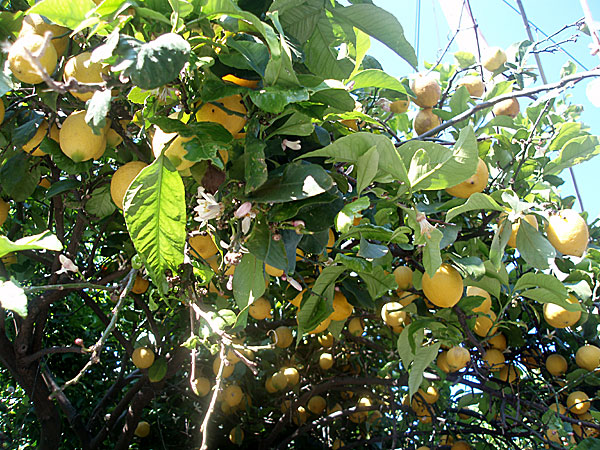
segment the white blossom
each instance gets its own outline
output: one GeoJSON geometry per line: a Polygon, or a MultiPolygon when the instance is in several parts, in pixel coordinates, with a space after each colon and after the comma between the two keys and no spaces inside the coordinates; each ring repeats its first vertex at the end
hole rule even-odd
{"type": "Polygon", "coordinates": [[[282,144],[282,149],[285,150],[288,148],[292,150],[301,150],[301,141],[299,140],[294,141],[290,141],[286,139],[283,139],[282,144]]]}
{"type": "Polygon", "coordinates": [[[240,205],[234,214],[235,218],[242,219],[242,233],[247,234],[250,228],[252,219],[254,219],[256,215],[252,210],[252,205],[250,202],[246,202],[240,205]]]}
{"type": "Polygon", "coordinates": [[[204,188],[201,185],[198,189],[198,195],[197,206],[193,209],[197,215],[194,218],[195,221],[200,222],[200,227],[204,227],[209,220],[218,218],[223,214],[224,206],[219,202],[217,202],[214,196],[205,192],[204,188]]]}
{"type": "Polygon", "coordinates": [[[60,275],[61,274],[71,272],[78,272],[79,270],[77,266],[75,265],[73,261],[66,256],[62,254],[59,255],[59,260],[61,264],[61,269],[60,269],[55,273],[60,275]]]}

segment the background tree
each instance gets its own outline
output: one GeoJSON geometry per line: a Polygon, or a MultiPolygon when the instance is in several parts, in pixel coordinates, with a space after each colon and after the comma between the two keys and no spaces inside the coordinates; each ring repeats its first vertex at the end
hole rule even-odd
{"type": "Polygon", "coordinates": [[[474,448],[599,448],[596,391],[599,365],[597,228],[572,209],[574,198],[560,198],[561,172],[598,154],[599,142],[579,120],[580,107],[569,104],[566,89],[600,71],[576,73],[571,63],[548,84],[540,85],[529,63],[537,43],[520,42],[507,52],[496,48],[479,63],[471,54],[458,54],[456,65],[425,64],[425,72],[399,80],[386,74],[368,52],[371,37],[381,41],[417,69],[418,61],[394,16],[367,1],[347,5],[317,0],[231,1],[44,0],[32,6],[22,1],[2,2],[0,33],[9,46],[0,80],[1,203],[0,370],[1,395],[0,440],[5,448],[73,449],[128,448],[474,448]]]}

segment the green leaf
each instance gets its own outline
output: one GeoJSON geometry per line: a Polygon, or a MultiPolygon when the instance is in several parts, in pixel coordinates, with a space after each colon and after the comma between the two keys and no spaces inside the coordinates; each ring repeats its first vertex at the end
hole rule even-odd
{"type": "Polygon", "coordinates": [[[406,93],[405,86],[396,78],[388,74],[382,70],[374,69],[369,69],[358,72],[346,81],[349,83],[354,83],[352,86],[352,90],[371,88],[390,89],[402,93],[406,93]]]}
{"type": "Polygon", "coordinates": [[[457,257],[451,254],[450,257],[454,263],[455,266],[462,272],[463,278],[469,277],[475,280],[479,279],[485,275],[486,269],[482,260],[478,257],[457,257]]]}
{"type": "Polygon", "coordinates": [[[143,260],[154,284],[158,287],[161,294],[165,295],[168,289],[166,277],[166,270],[170,270],[175,273],[179,265],[183,263],[186,234],[185,226],[186,217],[185,191],[181,177],[175,168],[162,154],[150,165],[144,168],[132,182],[127,190],[124,201],[124,214],[127,227],[135,248],[143,260]]]}
{"type": "Polygon", "coordinates": [[[88,104],[85,117],[85,121],[96,135],[100,135],[102,130],[106,124],[106,116],[110,110],[111,98],[111,89],[106,89],[106,90],[94,92],[93,96],[88,104]]]}
{"type": "Polygon", "coordinates": [[[14,85],[12,81],[4,72],[0,71],[0,97],[4,96],[6,93],[14,89],[14,85]]]}
{"type": "Polygon", "coordinates": [[[441,344],[439,342],[435,344],[427,346],[419,347],[415,353],[414,361],[410,369],[408,384],[409,386],[409,397],[412,398],[413,396],[419,389],[423,380],[423,373],[436,358],[441,344]]]}
{"type": "Polygon", "coordinates": [[[247,135],[244,152],[245,168],[245,178],[246,182],[245,189],[245,193],[248,194],[257,189],[267,181],[268,177],[267,165],[265,159],[265,155],[264,150],[266,146],[265,142],[257,139],[250,135],[247,135]]]}
{"type": "Polygon", "coordinates": [[[568,294],[567,288],[555,277],[551,275],[539,273],[527,273],[518,280],[514,288],[515,292],[525,290],[520,294],[526,297],[531,298],[543,303],[554,303],[559,305],[570,311],[581,311],[581,307],[577,304],[572,304],[567,302],[568,294]]]}
{"type": "Polygon", "coordinates": [[[410,231],[408,227],[400,227],[394,231],[387,228],[380,226],[368,224],[360,224],[355,226],[354,226],[346,233],[340,236],[340,240],[345,240],[358,237],[362,237],[368,239],[378,240],[382,242],[401,244],[408,242],[408,237],[406,236],[410,231]]]}
{"type": "Polygon", "coordinates": [[[246,246],[249,251],[257,258],[274,267],[285,270],[288,264],[286,251],[284,244],[281,239],[275,240],[268,224],[263,218],[257,220],[247,241],[246,246]]]}
{"type": "Polygon", "coordinates": [[[368,259],[376,259],[384,257],[389,251],[387,246],[369,243],[368,241],[361,237],[359,247],[358,256],[368,259]]]}
{"type": "MultiPolygon", "coordinates": [[[[92,191],[91,196],[85,203],[85,211],[92,216],[94,216],[99,219],[109,216],[116,210],[116,207],[112,200],[110,192],[110,184],[106,184],[99,187],[92,191]]],[[[54,187],[53,183],[52,187],[54,187]]]]}
{"type": "Polygon", "coordinates": [[[423,235],[419,242],[424,242],[425,246],[423,250],[423,265],[427,273],[431,276],[433,276],[442,263],[440,247],[440,243],[443,237],[443,234],[437,227],[430,230],[429,236],[423,235]]]}
{"type": "Polygon", "coordinates": [[[344,204],[336,188],[332,188],[330,191],[304,200],[282,203],[274,206],[270,212],[270,221],[279,222],[287,219],[302,220],[305,224],[304,230],[311,232],[318,232],[329,229],[332,223],[344,204]]]}
{"type": "Polygon", "coordinates": [[[392,142],[386,136],[365,132],[356,132],[341,138],[329,145],[321,149],[310,152],[301,156],[300,158],[327,157],[336,162],[345,162],[356,165],[358,162],[359,158],[376,146],[379,156],[379,160],[377,174],[373,181],[378,182],[388,182],[399,181],[409,185],[406,169],[398,152],[392,142]]]}
{"type": "Polygon", "coordinates": [[[373,182],[378,170],[379,158],[379,154],[376,146],[373,146],[365,153],[359,157],[355,168],[357,181],[356,186],[357,195],[360,196],[361,192],[373,182]]]}
{"type": "Polygon", "coordinates": [[[314,127],[313,123],[309,117],[301,113],[296,112],[290,116],[288,120],[281,126],[272,132],[270,136],[279,135],[308,136],[313,133],[314,127]]]}
{"type": "Polygon", "coordinates": [[[262,89],[249,91],[249,95],[253,103],[261,109],[267,112],[278,114],[282,112],[288,104],[304,101],[309,99],[309,95],[308,90],[304,88],[300,89],[282,89],[275,87],[266,87],[262,89]]]}
{"type": "Polygon", "coordinates": [[[148,377],[150,381],[154,383],[162,380],[166,376],[167,370],[167,364],[166,359],[162,357],[157,357],[152,365],[148,370],[148,377]]]}
{"type": "Polygon", "coordinates": [[[281,18],[281,23],[287,33],[295,38],[301,44],[306,42],[313,32],[324,10],[324,3],[320,0],[293,0],[283,8],[275,2],[270,6],[270,11],[274,11],[278,10],[281,18]]]}
{"type": "Polygon", "coordinates": [[[338,214],[336,217],[335,222],[336,229],[343,233],[347,233],[353,224],[354,218],[362,211],[370,206],[370,202],[369,197],[363,196],[354,201],[343,206],[342,210],[338,214]]]}
{"type": "Polygon", "coordinates": [[[237,320],[236,326],[245,327],[247,316],[247,306],[262,295],[265,290],[265,278],[263,266],[263,261],[259,260],[251,253],[247,253],[243,255],[241,262],[236,267],[233,277],[233,294],[237,305],[242,312],[237,320]]]}
{"type": "Polygon", "coordinates": [[[498,227],[494,235],[490,249],[490,253],[489,257],[494,267],[499,268],[502,266],[502,259],[504,255],[504,251],[509,240],[511,235],[512,227],[498,227]]]}
{"type": "Polygon", "coordinates": [[[362,63],[369,49],[370,49],[371,43],[369,35],[357,28],[354,28],[355,36],[355,48],[356,50],[355,65],[351,78],[359,71],[362,63]]]}
{"type": "Polygon", "coordinates": [[[454,186],[466,180],[475,173],[478,162],[478,147],[472,127],[465,127],[461,131],[453,150],[448,149],[441,145],[429,142],[410,141],[400,147],[399,152],[405,164],[409,168],[408,175],[413,191],[420,190],[437,190],[454,186]]]}
{"type": "Polygon", "coordinates": [[[24,152],[21,151],[8,159],[0,169],[0,183],[4,192],[16,202],[21,202],[25,201],[32,195],[39,183],[41,170],[39,165],[31,165],[31,158],[24,152]]]}
{"type": "Polygon", "coordinates": [[[461,51],[454,53],[454,57],[461,68],[466,68],[471,66],[475,64],[476,60],[475,56],[472,53],[463,51],[461,51]]]}
{"type": "Polygon", "coordinates": [[[381,266],[377,266],[370,272],[358,272],[358,274],[367,286],[367,289],[372,299],[376,300],[380,298],[389,291],[397,288],[397,284],[393,275],[389,273],[386,274],[381,266]]]}
{"type": "Polygon", "coordinates": [[[548,147],[548,151],[560,151],[570,140],[574,138],[579,137],[583,134],[587,135],[587,133],[581,132],[582,124],[577,122],[565,122],[561,124],[557,124],[558,133],[556,135],[551,141],[548,147]]]}
{"type": "Polygon", "coordinates": [[[167,133],[177,133],[184,137],[196,137],[211,141],[226,143],[232,142],[233,136],[220,124],[213,122],[206,122],[190,123],[186,124],[178,120],[164,117],[152,117],[149,121],[159,127],[163,131],[167,133]]]}
{"type": "MultiPolygon", "coordinates": [[[[121,54],[121,58],[117,63],[117,67],[123,63],[123,75],[130,77],[135,85],[143,89],[154,89],[169,83],[178,77],[181,70],[188,61],[191,48],[189,43],[179,35],[174,33],[166,33],[147,43],[142,43],[129,48],[133,50],[121,54]]],[[[120,42],[117,52],[122,47],[120,42]]]]}
{"type": "Polygon", "coordinates": [[[291,163],[286,165],[281,175],[271,178],[252,194],[251,198],[256,202],[265,203],[271,202],[276,203],[300,200],[321,194],[329,190],[333,185],[333,180],[321,166],[314,164],[291,163]]]}
{"type": "MultiPolygon", "coordinates": [[[[579,442],[575,448],[575,450],[600,450],[600,439],[594,438],[587,438],[579,442]]],[[[598,417],[594,419],[598,420],[598,417]]]]}
{"type": "Polygon", "coordinates": [[[525,261],[532,266],[542,270],[549,268],[556,255],[556,251],[550,243],[539,231],[524,220],[521,220],[516,239],[517,248],[525,261]]]}
{"type": "Polygon", "coordinates": [[[456,217],[470,211],[480,211],[485,210],[502,211],[505,209],[497,203],[493,198],[486,194],[480,193],[473,193],[464,204],[453,208],[448,211],[446,217],[446,221],[450,221],[456,217]]]}
{"type": "Polygon", "coordinates": [[[414,49],[407,41],[404,36],[403,28],[394,15],[372,4],[355,4],[347,7],[337,7],[333,8],[329,7],[331,13],[336,20],[342,20],[347,22],[378,40],[387,46],[416,69],[418,63],[414,49]]]}
{"type": "Polygon", "coordinates": [[[237,53],[232,52],[228,54],[223,53],[219,55],[219,60],[225,64],[240,69],[253,70],[263,77],[269,60],[269,52],[267,47],[262,43],[248,41],[244,41],[232,39],[228,39],[227,44],[229,48],[235,50],[237,53]]]}
{"type": "Polygon", "coordinates": [[[23,318],[27,317],[28,310],[27,309],[28,299],[22,287],[16,281],[11,280],[7,281],[0,281],[0,305],[3,309],[13,311],[23,318]]]}
{"type": "Polygon", "coordinates": [[[86,19],[88,12],[95,8],[96,4],[91,0],[71,0],[67,1],[61,0],[43,0],[31,7],[26,14],[30,14],[35,13],[44,16],[56,24],[69,28],[74,29],[82,22],[86,19]]]}
{"type": "Polygon", "coordinates": [[[5,236],[0,236],[0,258],[1,258],[12,252],[27,250],[42,250],[61,251],[63,248],[62,244],[57,237],[48,231],[39,234],[21,238],[13,242],[5,236]]]}
{"type": "Polygon", "coordinates": [[[562,149],[557,157],[548,163],[544,170],[544,175],[559,174],[563,170],[588,160],[600,153],[600,144],[598,136],[580,136],[570,140],[562,149]]]}

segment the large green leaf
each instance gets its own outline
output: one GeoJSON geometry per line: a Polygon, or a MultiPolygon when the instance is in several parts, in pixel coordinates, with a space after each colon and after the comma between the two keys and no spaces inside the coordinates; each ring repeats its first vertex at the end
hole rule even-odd
{"type": "Polygon", "coordinates": [[[554,303],[559,305],[570,311],[581,311],[580,305],[567,302],[568,292],[564,284],[552,275],[540,273],[527,273],[520,278],[517,282],[514,289],[516,291],[522,291],[520,295],[531,298],[543,303],[554,303]]]}
{"type": "Polygon", "coordinates": [[[276,135],[308,136],[313,133],[314,127],[311,118],[301,113],[295,112],[288,118],[284,124],[271,133],[271,136],[276,135]]]}
{"type": "Polygon", "coordinates": [[[588,160],[600,153],[600,144],[598,136],[579,136],[568,141],[566,145],[562,149],[557,157],[548,163],[544,170],[544,175],[559,174],[563,170],[588,160]]]}
{"type": "Polygon", "coordinates": [[[86,19],[88,12],[95,8],[96,4],[91,0],[71,0],[67,1],[61,0],[43,0],[32,6],[27,12],[27,14],[35,13],[44,16],[59,25],[74,29],[82,22],[86,19]]]}
{"type": "Polygon", "coordinates": [[[256,222],[246,243],[246,247],[255,257],[271,266],[284,270],[287,268],[288,264],[286,252],[284,244],[281,239],[276,239],[271,232],[268,222],[263,217],[256,222]]]}
{"type": "Polygon", "coordinates": [[[480,193],[474,193],[469,197],[465,203],[449,210],[446,216],[446,221],[450,221],[454,218],[466,212],[473,211],[491,210],[496,211],[502,211],[505,209],[497,203],[494,199],[486,194],[480,193]]]}
{"type": "Polygon", "coordinates": [[[478,146],[472,127],[465,127],[461,131],[458,139],[452,150],[441,145],[430,142],[410,141],[400,147],[399,152],[408,170],[410,185],[413,190],[437,190],[454,186],[466,180],[475,173],[478,162],[478,146]]]}
{"type": "Polygon", "coordinates": [[[364,4],[357,4],[346,7],[328,7],[335,19],[345,21],[373,37],[383,43],[408,62],[412,66],[416,68],[418,63],[414,49],[405,38],[403,28],[394,15],[375,5],[366,3],[364,4]]]}
{"type": "Polygon", "coordinates": [[[557,125],[558,132],[554,138],[553,138],[548,146],[548,151],[560,151],[570,140],[574,138],[579,137],[583,134],[587,135],[587,133],[581,132],[582,124],[577,122],[565,122],[557,125]]]}
{"type": "Polygon", "coordinates": [[[521,220],[516,239],[517,248],[525,261],[532,266],[542,270],[549,268],[556,255],[555,249],[545,237],[539,231],[524,220],[521,220]]]}
{"type": "Polygon", "coordinates": [[[375,88],[388,89],[403,93],[406,93],[405,86],[396,78],[386,73],[382,70],[376,69],[366,69],[355,74],[347,81],[352,84],[352,90],[367,88],[375,88]]]}
{"type": "Polygon", "coordinates": [[[372,299],[376,300],[388,292],[397,288],[397,284],[393,275],[385,272],[381,266],[376,266],[371,272],[358,272],[358,274],[365,283],[368,291],[372,299]]]}
{"type": "Polygon", "coordinates": [[[267,167],[264,150],[266,145],[263,141],[257,139],[251,135],[247,135],[246,140],[244,153],[245,169],[245,178],[246,182],[245,189],[245,193],[248,194],[258,188],[267,181],[268,175],[267,167]]]}
{"type": "Polygon", "coordinates": [[[27,307],[28,299],[22,287],[15,281],[10,280],[8,281],[0,281],[0,307],[6,310],[12,311],[24,318],[27,316],[27,307]]]}
{"type": "Polygon", "coordinates": [[[409,396],[412,397],[418,390],[423,380],[423,373],[435,359],[437,357],[441,342],[427,346],[419,347],[415,353],[414,360],[409,373],[409,396]]]}
{"type": "Polygon", "coordinates": [[[238,325],[245,326],[247,315],[246,307],[265,292],[265,284],[263,262],[255,257],[252,253],[247,253],[243,255],[241,262],[236,267],[233,277],[233,293],[237,305],[242,312],[238,318],[238,325]]]}
{"type": "Polygon", "coordinates": [[[313,32],[324,10],[324,4],[322,0],[294,0],[284,5],[282,2],[275,2],[270,6],[270,11],[279,11],[281,18],[281,24],[285,29],[286,33],[292,36],[301,44],[307,41],[313,32]]]}
{"type": "Polygon", "coordinates": [[[277,114],[282,112],[288,104],[295,103],[309,99],[308,90],[304,88],[300,89],[282,89],[275,87],[267,87],[258,91],[250,91],[249,95],[253,103],[261,109],[267,112],[277,114]]]}
{"type": "Polygon", "coordinates": [[[166,270],[176,271],[179,265],[183,263],[186,234],[186,214],[185,191],[181,177],[173,165],[162,154],[153,163],[142,170],[129,186],[124,199],[124,214],[127,227],[135,248],[142,258],[153,281],[163,295],[167,292],[166,270]]]}
{"type": "Polygon", "coordinates": [[[55,235],[51,234],[49,230],[42,233],[21,238],[14,242],[9,239],[5,236],[0,236],[0,259],[11,252],[27,250],[42,250],[61,251],[63,248],[62,244],[55,235]]]}
{"type": "Polygon", "coordinates": [[[4,165],[0,169],[0,183],[4,192],[16,202],[21,202],[25,201],[32,195],[39,183],[41,170],[39,164],[31,164],[31,158],[24,152],[19,152],[5,161],[4,165]]]}

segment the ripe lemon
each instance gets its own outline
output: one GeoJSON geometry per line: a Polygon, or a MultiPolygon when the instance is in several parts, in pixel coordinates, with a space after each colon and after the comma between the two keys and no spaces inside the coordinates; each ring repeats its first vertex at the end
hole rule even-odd
{"type": "Polygon", "coordinates": [[[309,334],[316,334],[324,332],[329,326],[332,320],[328,317],[325,319],[318,325],[312,330],[308,331],[309,334]]]}
{"type": "Polygon", "coordinates": [[[330,316],[330,319],[334,321],[340,321],[345,320],[353,313],[354,307],[348,302],[346,298],[341,292],[335,291],[333,302],[333,311],[330,316]]]}
{"type": "Polygon", "coordinates": [[[322,353],[319,358],[319,366],[320,366],[322,370],[328,370],[332,367],[334,362],[333,355],[330,353],[322,353]]]}
{"type": "MultiPolygon", "coordinates": [[[[96,84],[104,82],[102,75],[107,75],[109,72],[108,66],[103,66],[103,64],[99,62],[93,62],[90,60],[92,55],[90,52],[83,52],[68,59],[64,67],[63,78],[66,83],[70,78],[74,78],[78,83],[85,84],[96,84]]],[[[86,101],[92,98],[94,92],[71,92],[71,94],[82,101],[86,101]]]]}
{"type": "Polygon", "coordinates": [[[397,100],[390,103],[390,111],[396,114],[400,114],[405,113],[408,109],[410,104],[410,100],[397,100]]]}
{"type": "Polygon", "coordinates": [[[507,346],[507,342],[506,338],[503,333],[498,333],[498,334],[488,339],[487,344],[492,348],[502,351],[506,350],[507,346]]]}
{"type": "MultiPolygon", "coordinates": [[[[516,222],[511,224],[511,234],[507,244],[509,247],[516,248],[517,244],[516,243],[517,234],[520,227],[521,220],[524,220],[532,226],[537,230],[538,228],[538,223],[535,215],[529,214],[523,217],[522,219],[518,219],[516,222]]],[[[501,219],[500,223],[502,227],[503,220],[501,219]]]]}
{"type": "Polygon", "coordinates": [[[44,156],[46,153],[39,149],[39,146],[46,135],[48,130],[48,122],[44,119],[39,125],[34,135],[27,143],[22,146],[22,150],[34,156],[44,156]]]}
{"type": "Polygon", "coordinates": [[[229,437],[230,442],[231,442],[236,445],[240,446],[242,444],[244,437],[244,433],[240,426],[239,425],[230,430],[229,437]]]}
{"type": "Polygon", "coordinates": [[[465,347],[455,346],[448,350],[446,357],[446,362],[450,371],[458,371],[465,367],[471,358],[469,352],[465,347]]]}
{"type": "Polygon", "coordinates": [[[288,383],[288,380],[284,372],[285,371],[279,371],[274,373],[271,377],[271,382],[274,388],[278,390],[282,390],[286,388],[288,383]]]}
{"type": "Polygon", "coordinates": [[[0,199],[0,226],[2,226],[8,217],[10,207],[8,203],[2,199],[0,199]]]}
{"type": "Polygon", "coordinates": [[[398,287],[397,289],[400,291],[405,291],[413,286],[412,280],[413,272],[408,266],[399,266],[393,270],[393,274],[398,287]]]}
{"type": "Polygon", "coordinates": [[[440,117],[433,113],[432,108],[426,108],[419,111],[415,117],[413,124],[414,131],[419,136],[432,129],[440,125],[441,121],[440,117]]]}
{"type": "Polygon", "coordinates": [[[184,146],[185,143],[191,141],[194,137],[184,137],[180,136],[176,133],[166,133],[160,128],[156,127],[152,140],[152,149],[154,157],[158,158],[165,148],[164,154],[175,167],[178,171],[182,171],[191,167],[196,163],[186,159],[187,151],[184,146]]]}
{"type": "MultiPolygon", "coordinates": [[[[368,411],[361,411],[352,413],[349,417],[349,419],[355,423],[362,423],[367,419],[368,415],[368,411]]],[[[357,403],[357,408],[369,407],[372,406],[372,401],[367,397],[361,397],[357,403]]]]}
{"type": "Polygon", "coordinates": [[[51,182],[47,177],[43,177],[38,184],[40,186],[45,189],[49,189],[50,188],[52,183],[51,182]]]}
{"type": "Polygon", "coordinates": [[[131,291],[136,294],[142,294],[146,292],[149,286],[149,281],[139,275],[137,275],[131,291]]]}
{"type": "Polygon", "coordinates": [[[429,404],[434,404],[439,398],[439,392],[435,386],[431,385],[432,386],[428,386],[425,390],[421,389],[418,390],[418,392],[425,401],[429,404]]]}
{"type": "Polygon", "coordinates": [[[565,415],[567,411],[565,406],[559,403],[552,403],[549,407],[549,409],[562,415],[565,415]]]}
{"type": "Polygon", "coordinates": [[[458,84],[465,87],[469,93],[471,97],[480,98],[484,92],[485,86],[480,76],[472,75],[467,75],[460,80],[458,84]]]}
{"type": "Polygon", "coordinates": [[[443,263],[432,278],[426,272],[422,278],[422,288],[428,300],[435,305],[441,308],[452,307],[461,299],[463,292],[463,281],[458,271],[447,263],[443,263]]]}
{"type": "Polygon", "coordinates": [[[326,245],[327,248],[333,248],[334,245],[336,241],[335,235],[332,229],[330,228],[328,231],[328,241],[326,245]]]}
{"type": "Polygon", "coordinates": [[[467,442],[463,440],[461,440],[456,442],[452,445],[451,450],[471,450],[471,445],[467,442]]]}
{"type": "Polygon", "coordinates": [[[134,350],[132,354],[132,361],[135,366],[140,369],[145,369],[149,368],[153,364],[155,357],[154,353],[151,349],[144,347],[139,347],[134,350]]]}
{"type": "Polygon", "coordinates": [[[251,304],[249,308],[249,315],[257,320],[263,320],[272,317],[271,312],[271,305],[269,301],[263,297],[260,297],[251,304]]]}
{"type": "Polygon", "coordinates": [[[562,355],[556,354],[552,354],[547,357],[545,364],[546,368],[551,375],[558,376],[563,375],[567,371],[568,365],[566,359],[562,355]]]}
{"type": "Polygon", "coordinates": [[[498,47],[489,47],[485,52],[482,58],[482,64],[485,69],[491,72],[495,71],[503,65],[507,60],[506,54],[502,48],[498,47]]]}
{"type": "Polygon", "coordinates": [[[326,406],[326,402],[324,398],[318,395],[315,395],[309,399],[308,404],[307,402],[307,407],[309,411],[316,415],[319,415],[325,410],[326,406]]]}
{"type": "Polygon", "coordinates": [[[591,405],[588,395],[581,391],[577,391],[570,393],[567,399],[567,409],[572,413],[580,415],[585,413],[590,409],[591,405]]]}
{"type": "Polygon", "coordinates": [[[600,364],[600,348],[593,345],[588,344],[579,348],[576,353],[576,364],[581,368],[591,371],[595,370],[600,364]]]}
{"type": "Polygon", "coordinates": [[[416,97],[413,102],[422,108],[431,108],[437,104],[441,96],[441,88],[437,80],[432,76],[424,76],[420,74],[410,82],[411,88],[416,97]]]}
{"type": "Polygon", "coordinates": [[[228,349],[225,356],[227,360],[230,364],[237,364],[240,360],[239,356],[236,353],[233,349],[228,349]]]}
{"type": "Polygon", "coordinates": [[[226,387],[223,393],[223,398],[226,403],[231,407],[237,406],[241,401],[243,397],[243,393],[240,387],[236,385],[231,385],[226,387]]]}
{"type": "Polygon", "coordinates": [[[462,198],[469,198],[472,194],[483,191],[487,187],[489,175],[489,171],[484,161],[479,157],[477,168],[475,174],[465,181],[454,186],[446,189],[447,193],[455,197],[462,198]]]}
{"type": "Polygon", "coordinates": [[[222,80],[225,81],[232,83],[236,85],[253,89],[257,87],[258,87],[259,81],[257,80],[250,80],[239,78],[236,76],[232,74],[228,74],[224,76],[223,75],[222,80]]]}
{"type": "MultiPolygon", "coordinates": [[[[600,433],[597,429],[587,426],[582,426],[577,423],[570,424],[571,425],[575,434],[581,438],[590,438],[597,437],[600,433]]],[[[577,416],[579,420],[593,423],[595,422],[593,416],[588,412],[577,416]]]]}
{"type": "Polygon", "coordinates": [[[58,143],[59,143],[60,130],[56,123],[52,123],[48,134],[49,138],[53,140],[58,143]]]}
{"type": "Polygon", "coordinates": [[[337,450],[341,448],[345,445],[344,441],[338,438],[339,439],[335,439],[332,445],[332,450],[337,450]]]}
{"type": "Polygon", "coordinates": [[[498,331],[497,326],[492,327],[497,318],[496,314],[491,310],[484,315],[478,316],[473,330],[478,336],[485,337],[489,335],[495,335],[498,331]]]}
{"type": "Polygon", "coordinates": [[[277,343],[275,345],[279,348],[288,348],[292,344],[293,340],[293,336],[291,328],[284,326],[280,326],[274,330],[275,335],[274,339],[277,343]]]}
{"type": "Polygon", "coordinates": [[[237,134],[244,126],[247,120],[244,116],[247,112],[246,108],[240,95],[235,95],[218,100],[218,103],[220,103],[228,110],[242,115],[232,114],[228,113],[223,109],[216,105],[211,103],[207,103],[202,106],[196,114],[196,118],[198,122],[215,122],[220,124],[225,128],[233,135],[237,134]]]}
{"type": "Polygon", "coordinates": [[[502,352],[498,350],[494,349],[488,349],[483,356],[483,360],[484,360],[487,367],[492,371],[498,371],[504,366],[505,362],[505,358],[502,352]]]}
{"type": "Polygon", "coordinates": [[[134,432],[135,436],[137,436],[141,438],[147,437],[149,435],[150,431],[150,425],[148,422],[144,421],[140,421],[137,425],[135,430],[134,432]]]}
{"type": "Polygon", "coordinates": [[[305,423],[308,419],[308,413],[304,407],[300,406],[297,409],[296,413],[292,416],[293,422],[297,425],[301,425],[305,423]]]}
{"type": "MultiPolygon", "coordinates": [[[[555,328],[564,328],[569,327],[577,323],[581,316],[581,311],[568,311],[559,305],[551,303],[545,303],[543,307],[544,320],[551,326],[555,328]]],[[[573,294],[569,294],[568,302],[572,304],[579,304],[579,301],[573,294]]]]}
{"type": "Polygon", "coordinates": [[[3,121],[5,116],[5,108],[4,103],[1,97],[0,100],[0,123],[1,125],[3,121]]]}
{"type": "Polygon", "coordinates": [[[447,361],[447,351],[442,351],[438,356],[436,360],[436,364],[443,372],[448,373],[451,371],[450,367],[447,361]]]}
{"type": "MultiPolygon", "coordinates": [[[[226,363],[223,367],[222,378],[226,378],[230,377],[233,373],[235,368],[235,364],[228,364],[226,363]]],[[[216,355],[218,356],[214,359],[212,369],[213,367],[213,372],[216,376],[218,373],[221,364],[221,360],[219,355],[216,355]]]]}
{"type": "MultiPolygon", "coordinates": [[[[35,34],[26,34],[15,41],[9,50],[8,57],[9,67],[15,78],[22,82],[32,84],[37,84],[43,81],[42,75],[38,71],[31,63],[29,58],[26,53],[27,51],[35,56],[43,47],[45,41],[42,36],[35,34]]],[[[52,74],[57,64],[57,55],[55,47],[50,44],[39,57],[40,63],[49,76],[52,74]]]]}
{"type": "Polygon", "coordinates": [[[214,242],[212,238],[209,234],[202,234],[193,236],[189,240],[189,245],[193,250],[192,254],[197,257],[198,256],[205,260],[209,259],[218,253],[218,249],[214,242]]]}
{"type": "Polygon", "coordinates": [[[277,390],[273,385],[271,376],[270,378],[269,376],[265,382],[265,389],[266,389],[268,393],[273,393],[277,392],[277,390]]]}
{"type": "Polygon", "coordinates": [[[575,211],[571,209],[565,209],[549,216],[546,231],[547,237],[551,244],[560,252],[565,255],[582,256],[587,247],[589,237],[589,233],[587,225],[583,218],[575,211]]]}
{"type": "Polygon", "coordinates": [[[30,34],[34,34],[44,36],[47,30],[53,33],[53,37],[51,42],[55,49],[58,56],[61,56],[67,48],[69,41],[69,37],[67,34],[70,30],[61,26],[47,23],[39,14],[29,14],[23,18],[22,26],[19,35],[21,37],[30,34]]]}
{"type": "Polygon", "coordinates": [[[364,325],[361,318],[357,317],[354,317],[349,321],[348,326],[348,330],[351,335],[356,336],[361,336],[364,332],[364,325]]]}
{"type": "Polygon", "coordinates": [[[59,141],[62,152],[75,162],[81,162],[100,158],[104,152],[106,147],[106,126],[99,135],[94,134],[92,130],[85,121],[86,110],[72,112],[64,121],[59,133],[59,141]]]}
{"type": "Polygon", "coordinates": [[[396,302],[389,302],[384,304],[381,311],[381,316],[383,321],[389,326],[396,326],[403,325],[407,317],[407,312],[403,311],[403,307],[400,303],[396,302]]]}
{"type": "Polygon", "coordinates": [[[112,200],[119,209],[123,210],[123,202],[126,191],[136,177],[147,165],[147,164],[141,161],[132,161],[122,166],[113,174],[110,185],[110,189],[112,200]]]}
{"type": "Polygon", "coordinates": [[[284,271],[278,268],[277,268],[265,263],[265,271],[268,275],[276,277],[281,277],[284,273],[284,271]]]}
{"type": "Polygon", "coordinates": [[[211,383],[207,378],[203,377],[199,377],[194,379],[191,386],[193,393],[199,396],[203,397],[207,395],[210,391],[211,387],[211,383]]]}
{"type": "Polygon", "coordinates": [[[520,111],[520,106],[518,101],[516,98],[512,98],[501,101],[497,103],[493,106],[492,111],[495,116],[507,116],[513,118],[517,117],[520,111]]]}
{"type": "Polygon", "coordinates": [[[412,303],[417,299],[419,298],[419,296],[409,291],[397,291],[398,299],[398,304],[399,302],[402,306],[406,306],[412,303]]]}
{"type": "Polygon", "coordinates": [[[328,348],[332,347],[334,342],[334,338],[332,334],[328,333],[324,335],[320,335],[318,338],[318,341],[323,348],[328,348]]]}
{"type": "Polygon", "coordinates": [[[501,380],[510,384],[512,384],[516,380],[520,379],[520,374],[517,368],[511,365],[504,365],[498,372],[496,376],[501,380]]]}
{"type": "Polygon", "coordinates": [[[294,386],[298,384],[300,375],[299,374],[298,370],[294,367],[289,367],[282,370],[287,379],[287,385],[292,386],[294,386]]]}
{"type": "Polygon", "coordinates": [[[489,293],[483,289],[475,286],[467,286],[466,291],[466,296],[478,296],[484,298],[483,302],[478,306],[471,311],[478,312],[487,313],[491,311],[492,303],[491,297],[489,293]]]}

